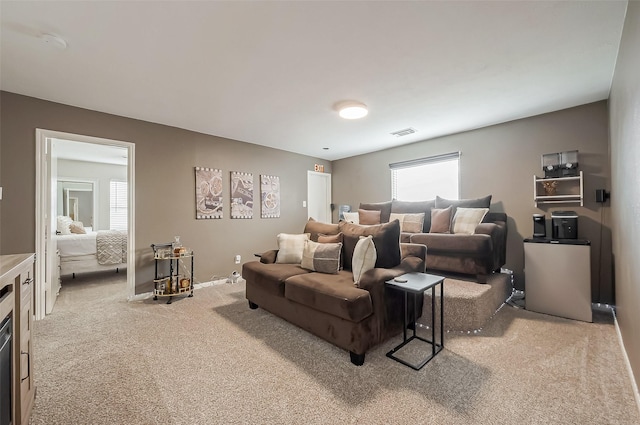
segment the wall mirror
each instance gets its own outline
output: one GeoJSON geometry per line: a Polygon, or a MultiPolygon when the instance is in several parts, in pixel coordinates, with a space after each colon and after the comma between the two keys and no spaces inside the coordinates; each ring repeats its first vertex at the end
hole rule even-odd
{"type": "Polygon", "coordinates": [[[57,185],[58,199],[58,210],[60,215],[69,216],[72,220],[82,222],[85,227],[94,227],[94,195],[95,197],[94,183],[87,181],[73,181],[59,180],[57,185]]]}

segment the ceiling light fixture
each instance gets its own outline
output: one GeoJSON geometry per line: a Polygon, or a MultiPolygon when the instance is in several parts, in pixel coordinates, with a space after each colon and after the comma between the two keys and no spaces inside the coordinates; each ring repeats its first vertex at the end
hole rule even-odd
{"type": "Polygon", "coordinates": [[[65,50],[67,47],[67,42],[61,37],[57,35],[49,33],[44,33],[40,35],[40,39],[44,41],[45,43],[53,46],[61,50],[65,50]]]}
{"type": "Polygon", "coordinates": [[[347,101],[343,101],[336,104],[335,107],[341,117],[347,119],[357,119],[365,117],[369,113],[366,105],[360,102],[356,101],[349,100],[347,101]]]}

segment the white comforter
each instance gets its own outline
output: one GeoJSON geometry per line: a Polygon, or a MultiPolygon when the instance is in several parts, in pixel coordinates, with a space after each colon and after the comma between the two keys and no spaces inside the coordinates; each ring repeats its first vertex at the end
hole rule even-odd
{"type": "Polygon", "coordinates": [[[57,246],[61,257],[88,255],[92,255],[96,254],[96,240],[97,232],[89,232],[85,234],[55,235],[57,246]]]}

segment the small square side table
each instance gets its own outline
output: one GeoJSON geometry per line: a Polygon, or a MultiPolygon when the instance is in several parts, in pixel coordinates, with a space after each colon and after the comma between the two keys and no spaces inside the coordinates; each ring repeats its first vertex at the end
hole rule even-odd
{"type": "Polygon", "coordinates": [[[386,356],[416,370],[419,370],[438,354],[444,347],[443,305],[444,301],[443,293],[444,277],[425,273],[408,273],[384,282],[390,287],[404,292],[403,313],[403,342],[387,353],[386,356]],[[432,331],[431,340],[426,339],[421,337],[416,334],[416,324],[417,308],[416,304],[417,295],[424,293],[427,289],[431,289],[431,325],[432,331]],[[431,354],[419,363],[415,365],[395,356],[396,352],[405,346],[410,342],[416,339],[427,343],[431,345],[431,354]],[[436,341],[435,318],[436,318],[435,299],[435,287],[440,285],[440,344],[436,341]],[[414,305],[414,313],[412,319],[412,328],[413,334],[407,339],[408,311],[408,295],[412,293],[414,305]]]}

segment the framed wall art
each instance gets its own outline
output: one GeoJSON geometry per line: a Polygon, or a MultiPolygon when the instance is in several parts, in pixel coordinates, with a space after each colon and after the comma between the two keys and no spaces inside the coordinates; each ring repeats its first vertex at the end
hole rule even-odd
{"type": "Polygon", "coordinates": [[[219,219],[223,217],[223,198],[222,193],[223,189],[222,170],[202,167],[195,167],[195,181],[196,203],[196,219],[219,219]]]}
{"type": "Polygon", "coordinates": [[[253,216],[253,173],[231,172],[230,176],[231,192],[231,219],[251,219],[253,216]]]}
{"type": "Polygon", "coordinates": [[[261,218],[280,218],[280,184],[278,176],[262,175],[260,176],[261,186],[261,218]]]}

